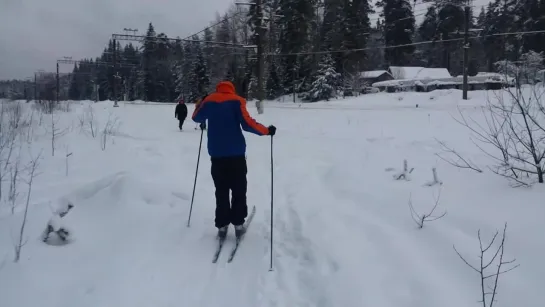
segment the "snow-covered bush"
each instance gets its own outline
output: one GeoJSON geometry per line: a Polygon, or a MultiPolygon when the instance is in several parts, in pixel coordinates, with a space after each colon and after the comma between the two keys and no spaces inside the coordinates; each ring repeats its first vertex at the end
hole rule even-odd
{"type": "Polygon", "coordinates": [[[53,211],[53,215],[49,220],[42,234],[42,241],[46,243],[53,244],[58,244],[58,241],[53,241],[51,237],[52,234],[63,243],[67,243],[70,239],[73,234],[72,230],[61,220],[65,217],[74,206],[73,203],[68,201],[61,204],[57,209],[53,211]]]}
{"type": "Polygon", "coordinates": [[[544,66],[544,56],[542,51],[538,53],[533,51],[529,51],[529,52],[522,54],[520,60],[516,63],[507,60],[499,61],[494,63],[497,71],[503,75],[515,78],[517,87],[523,84],[535,84],[539,78],[539,71],[543,70],[544,66]]]}

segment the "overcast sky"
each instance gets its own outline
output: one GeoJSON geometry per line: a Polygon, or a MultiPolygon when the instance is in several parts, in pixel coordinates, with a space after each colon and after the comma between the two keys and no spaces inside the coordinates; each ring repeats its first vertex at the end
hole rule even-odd
{"type": "MultiPolygon", "coordinates": [[[[137,28],[140,34],[144,34],[150,21],[154,24],[156,31],[165,33],[171,37],[185,37],[202,29],[214,20],[216,13],[223,14],[234,0],[0,0],[0,79],[22,79],[33,76],[34,72],[40,69],[54,72],[57,59],[67,55],[76,59],[98,57],[106,45],[113,32],[122,33],[123,28],[137,28]]],[[[61,65],[61,71],[68,72],[73,68],[69,65],[61,65]]],[[[473,5],[484,4],[489,0],[475,0],[473,5]]],[[[415,9],[422,10],[423,6],[418,5],[415,9]]]]}
{"type": "MultiPolygon", "coordinates": [[[[144,34],[150,21],[154,24],[156,31],[163,32],[172,37],[183,37],[199,31],[213,21],[217,12],[223,14],[234,0],[0,0],[0,80],[16,78],[21,79],[32,76],[36,70],[55,71],[57,59],[67,55],[77,59],[99,56],[113,32],[122,33],[123,28],[137,28],[140,34],[144,34]]],[[[70,65],[62,65],[65,71],[71,70],[70,65]]]]}

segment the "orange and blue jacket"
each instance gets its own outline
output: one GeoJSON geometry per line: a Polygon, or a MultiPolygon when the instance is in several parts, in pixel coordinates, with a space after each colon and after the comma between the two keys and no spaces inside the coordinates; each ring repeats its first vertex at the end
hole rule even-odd
{"type": "Polygon", "coordinates": [[[235,89],[232,83],[228,81],[218,83],[215,92],[209,95],[200,103],[196,107],[192,116],[193,121],[200,123],[204,123],[208,121],[208,127],[207,131],[208,139],[208,152],[211,157],[219,157],[244,156],[246,152],[246,143],[241,128],[248,132],[260,135],[266,135],[269,133],[268,128],[257,122],[249,115],[246,106],[246,100],[235,94],[235,89]]]}

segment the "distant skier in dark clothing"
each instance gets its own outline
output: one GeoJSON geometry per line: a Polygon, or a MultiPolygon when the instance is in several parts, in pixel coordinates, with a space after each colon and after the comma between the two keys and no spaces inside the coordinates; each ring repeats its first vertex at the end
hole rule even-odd
{"type": "Polygon", "coordinates": [[[235,88],[230,81],[219,82],[216,88],[216,92],[209,94],[195,109],[192,118],[195,122],[200,123],[202,129],[204,124],[208,119],[208,151],[211,158],[211,172],[215,187],[216,206],[215,215],[215,225],[218,229],[218,237],[226,237],[229,224],[233,224],[235,228],[235,233],[238,238],[245,233],[244,223],[248,213],[246,200],[247,184],[246,143],[241,129],[259,135],[274,135],[277,129],[273,126],[266,127],[254,120],[247,111],[245,99],[235,94],[235,88]],[[233,194],[230,202],[230,192],[233,194]]]}
{"type": "Polygon", "coordinates": [[[179,129],[182,130],[183,124],[187,116],[188,112],[187,106],[185,104],[182,98],[179,102],[175,109],[175,119],[176,117],[179,121],[179,129]]]}

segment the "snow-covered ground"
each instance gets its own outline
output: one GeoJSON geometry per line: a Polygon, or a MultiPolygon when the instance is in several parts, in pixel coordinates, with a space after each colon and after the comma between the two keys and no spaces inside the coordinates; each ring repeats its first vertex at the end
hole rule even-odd
{"type": "MultiPolygon", "coordinates": [[[[288,306],[458,307],[480,305],[480,276],[458,257],[453,246],[472,264],[478,267],[479,245],[476,232],[480,229],[484,244],[508,222],[504,261],[515,258],[520,267],[500,276],[496,306],[541,306],[544,300],[545,267],[543,263],[545,219],[544,185],[528,188],[511,188],[508,182],[485,168],[493,162],[472,143],[469,131],[451,118],[458,115],[458,107],[477,118],[489,92],[469,92],[470,100],[461,101],[461,91],[437,91],[429,93],[373,94],[344,100],[307,104],[268,102],[264,114],[258,116],[252,104],[249,111],[261,122],[278,126],[274,142],[274,270],[269,272],[270,208],[270,138],[247,134],[248,184],[248,203],[257,207],[256,217],[232,264],[225,261],[233,241],[228,241],[217,264],[211,264],[214,247],[214,188],[204,139],[191,226],[186,228],[201,132],[189,118],[183,132],[178,131],[173,105],[120,103],[119,109],[108,103],[74,102],[70,112],[56,112],[57,130],[67,132],[57,137],[55,157],[51,153],[51,115],[33,115],[33,140],[22,144],[22,165],[42,151],[38,176],[34,179],[20,262],[14,263],[13,245],[18,239],[26,201],[26,171],[21,171],[16,213],[12,216],[8,200],[9,174],[4,178],[0,226],[0,307],[235,306],[239,307],[288,306]],[[39,239],[55,208],[71,202],[76,206],[62,220],[74,234],[68,245],[46,245],[39,239]],[[456,168],[435,156],[442,151],[436,137],[485,170],[481,173],[456,168]],[[449,214],[418,229],[410,214],[409,199],[419,214],[430,210],[441,193],[435,215],[449,214]],[[91,136],[89,124],[80,128],[80,118],[92,107],[97,135],[91,136]],[[392,179],[395,172],[401,169],[405,158],[413,170],[409,181],[392,179]],[[434,166],[443,185],[427,186],[434,166]],[[107,122],[113,123],[104,145],[102,132],[107,122]]],[[[31,104],[23,104],[27,115],[31,104]]]]}

